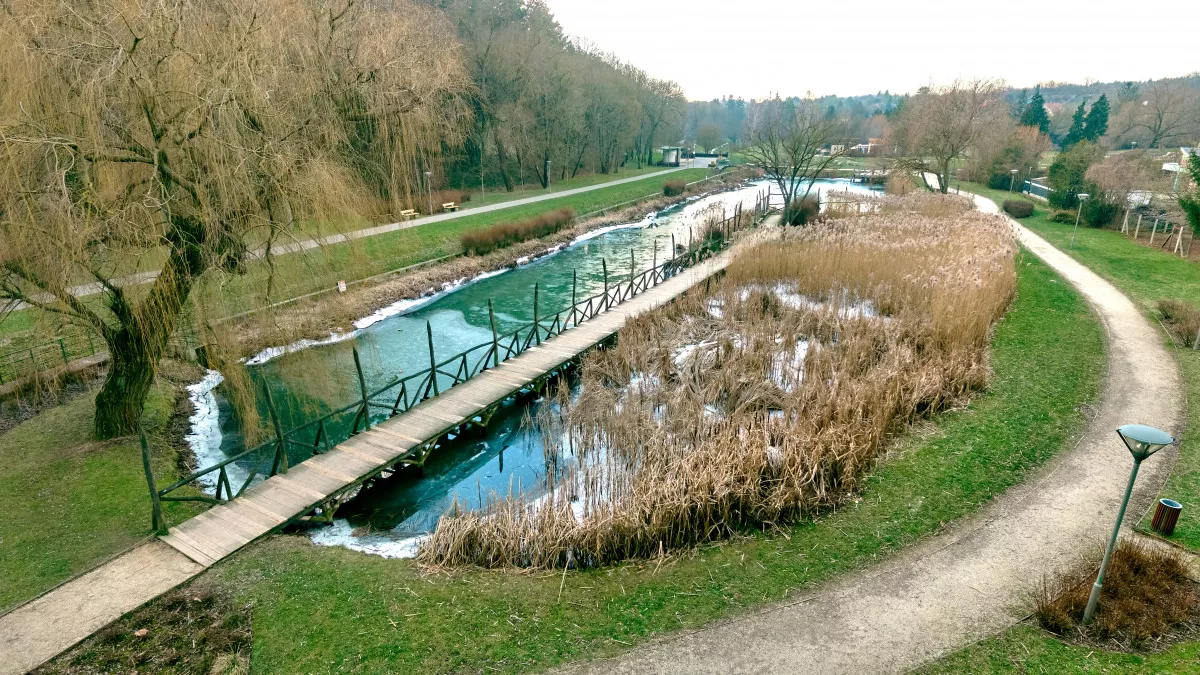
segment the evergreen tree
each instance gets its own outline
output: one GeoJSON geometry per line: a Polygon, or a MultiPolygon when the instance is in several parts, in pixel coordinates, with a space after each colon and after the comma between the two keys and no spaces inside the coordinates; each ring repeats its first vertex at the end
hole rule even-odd
{"type": "Polygon", "coordinates": [[[1046,111],[1044,103],[1044,99],[1040,91],[1040,84],[1035,89],[1034,93],[1021,116],[1020,121],[1021,125],[1037,127],[1042,133],[1048,133],[1050,124],[1049,117],[1046,111]]]}
{"type": "Polygon", "coordinates": [[[1186,168],[1191,178],[1191,192],[1180,195],[1177,200],[1185,213],[1194,234],[1200,234],[1200,151],[1196,151],[1189,156],[1186,168]]]}
{"type": "Polygon", "coordinates": [[[1087,100],[1086,97],[1081,104],[1076,108],[1072,118],[1072,123],[1068,132],[1062,142],[1062,147],[1065,149],[1070,147],[1081,141],[1086,139],[1085,132],[1085,112],[1087,100]]]}
{"type": "Polygon", "coordinates": [[[1107,131],[1109,114],[1109,105],[1106,95],[1102,94],[1093,105],[1088,113],[1084,122],[1083,138],[1092,142],[1096,142],[1105,135],[1107,131]]]}
{"type": "Polygon", "coordinates": [[[1013,112],[1013,117],[1020,120],[1023,115],[1028,104],[1028,93],[1026,89],[1022,89],[1012,108],[1013,112]]]}

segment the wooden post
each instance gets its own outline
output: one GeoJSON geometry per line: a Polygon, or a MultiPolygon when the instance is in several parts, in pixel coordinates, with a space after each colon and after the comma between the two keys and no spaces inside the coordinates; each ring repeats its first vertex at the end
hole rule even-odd
{"type": "Polygon", "coordinates": [[[360,357],[356,347],[353,347],[352,352],[361,394],[361,406],[354,425],[354,432],[357,432],[359,418],[363,420],[364,429],[369,427],[369,414],[368,393],[360,361],[360,357]]]}
{"type": "Polygon", "coordinates": [[[577,269],[573,269],[572,276],[571,317],[571,321],[576,325],[578,325],[577,302],[577,269]]]}
{"type": "Polygon", "coordinates": [[[1174,253],[1178,254],[1182,254],[1182,249],[1183,229],[1181,225],[1178,229],[1178,233],[1176,239],[1176,245],[1174,249],[1174,253]]]}
{"type": "Polygon", "coordinates": [[[673,261],[678,255],[677,251],[677,247],[676,240],[674,233],[672,231],[671,238],[671,253],[669,259],[673,261]]]}
{"type": "Polygon", "coordinates": [[[608,276],[606,259],[602,258],[603,289],[604,295],[604,307],[606,311],[610,306],[608,291],[608,276]]]}
{"type": "Polygon", "coordinates": [[[427,330],[428,346],[431,366],[430,371],[430,381],[435,396],[440,395],[437,381],[436,362],[431,325],[427,319],[427,330]]]}
{"type": "Polygon", "coordinates": [[[165,535],[167,530],[163,516],[160,497],[152,471],[150,453],[146,436],[139,423],[139,436],[141,448],[143,467],[150,494],[152,506],[152,529],[156,535],[165,535]]]}
{"type": "Polygon", "coordinates": [[[1159,221],[1159,217],[1156,217],[1153,225],[1152,232],[1150,236],[1149,245],[1152,246],[1154,242],[1155,236],[1157,229],[1157,225],[1159,221]]]}
{"type": "Polygon", "coordinates": [[[539,311],[539,283],[535,282],[533,309],[533,330],[536,343],[540,344],[539,311]]]}
{"type": "Polygon", "coordinates": [[[630,260],[631,264],[630,279],[630,297],[633,297],[635,290],[635,274],[636,270],[634,248],[630,247],[630,260]]]}
{"type": "Polygon", "coordinates": [[[1125,210],[1121,232],[1123,234],[1128,234],[1128,220],[1129,212],[1127,208],[1125,210]]]}
{"type": "Polygon", "coordinates": [[[286,474],[288,470],[288,459],[286,449],[286,442],[278,416],[273,402],[273,398],[268,384],[264,381],[263,386],[269,413],[275,432],[277,444],[276,449],[276,455],[274,459],[271,474],[286,474]]]}
{"type": "Polygon", "coordinates": [[[490,297],[488,301],[489,319],[492,333],[493,349],[493,363],[494,367],[499,365],[498,344],[498,335],[494,315],[493,303],[490,297]]]}
{"type": "Polygon", "coordinates": [[[1135,230],[1135,236],[1134,234],[1135,241],[1137,240],[1140,232],[1140,227],[1142,219],[1142,214],[1139,214],[1138,217],[1135,230]]]}
{"type": "Polygon", "coordinates": [[[651,277],[652,279],[656,273],[657,275],[657,255],[658,237],[655,237],[653,241],[654,245],[652,258],[651,277]]]}

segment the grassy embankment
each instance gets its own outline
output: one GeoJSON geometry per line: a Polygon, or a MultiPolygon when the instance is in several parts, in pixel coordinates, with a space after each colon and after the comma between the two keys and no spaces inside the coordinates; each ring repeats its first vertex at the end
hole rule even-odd
{"type": "MultiPolygon", "coordinates": [[[[49,411],[0,436],[0,555],[0,608],[25,600],[121,550],[149,533],[149,503],[136,439],[97,444],[90,435],[95,398],[90,395],[49,411]]],[[[505,209],[364,239],[353,245],[337,245],[305,255],[282,256],[276,263],[278,273],[293,278],[298,286],[285,286],[279,293],[313,282],[314,271],[324,268],[331,274],[324,284],[331,285],[350,268],[362,276],[459,251],[461,233],[566,205],[582,214],[652,194],[661,194],[662,178],[657,177],[521,207],[505,209]]],[[[166,446],[165,425],[175,404],[168,386],[157,387],[147,406],[146,425],[156,436],[156,458],[166,446]]],[[[0,335],[13,330],[1,354],[38,331],[33,312],[26,310],[8,314],[0,325],[0,335]]],[[[247,277],[232,280],[246,299],[267,269],[256,263],[247,277]]],[[[160,485],[178,476],[173,456],[156,463],[155,472],[160,485]]],[[[168,511],[168,521],[177,522],[191,511],[173,505],[168,511]]],[[[670,175],[696,180],[707,175],[707,170],[687,170],[670,175]]]]}
{"type": "MultiPolygon", "coordinates": [[[[0,610],[18,604],[89,568],[151,534],[149,496],[143,472],[140,447],[136,437],[96,443],[90,431],[95,397],[85,396],[44,413],[0,435],[0,561],[0,610]]],[[[147,403],[144,422],[153,450],[155,474],[160,483],[178,478],[175,456],[167,441],[169,423],[175,407],[175,389],[164,383],[155,386],[147,403]]],[[[177,522],[197,511],[193,505],[170,503],[164,505],[168,519],[177,522]]]]}
{"type": "MultiPolygon", "coordinates": [[[[1167,252],[1138,245],[1117,230],[1089,228],[1081,225],[1076,235],[1075,248],[1070,247],[1073,224],[1054,223],[1049,220],[1051,209],[1037,200],[1028,200],[1035,203],[1035,215],[1020,222],[1112,283],[1130,297],[1146,314],[1154,325],[1158,324],[1156,302],[1164,298],[1179,299],[1200,307],[1200,266],[1167,252]]],[[[1181,502],[1186,505],[1171,540],[1200,553],[1200,438],[1194,433],[1183,433],[1175,467],[1161,495],[1181,502]]],[[[1169,336],[1163,336],[1178,359],[1185,384],[1188,404],[1187,432],[1200,428],[1200,351],[1172,347],[1169,336]]],[[[1006,198],[1026,198],[968,183],[962,187],[988,197],[1000,204],[1006,198]]],[[[1138,527],[1149,532],[1149,517],[1148,513],[1138,527]]]]}
{"type": "Polygon", "coordinates": [[[254,667],[262,672],[353,669],[419,672],[460,670],[521,671],[580,657],[612,653],[656,634],[706,623],[871,563],[890,552],[939,531],[944,523],[972,512],[1020,480],[1064,446],[1083,421],[1079,405],[1094,396],[1102,375],[1104,351],[1101,329],[1081,298],[1037,259],[1021,256],[1018,300],[997,328],[992,350],[995,376],[989,391],[977,397],[968,408],[938,417],[936,427],[904,438],[868,480],[861,500],[817,520],[695,551],[682,557],[591,571],[537,575],[498,571],[473,571],[429,576],[409,561],[386,560],[341,549],[319,548],[298,537],[275,537],[217,567],[206,579],[235,586],[241,601],[254,603],[254,667]]]}
{"type": "MultiPolygon", "coordinates": [[[[261,261],[250,262],[246,275],[230,277],[209,275],[196,291],[211,306],[227,306],[230,313],[247,309],[263,302],[269,276],[275,277],[271,300],[276,301],[334,287],[338,280],[352,281],[462,252],[461,238],[464,233],[503,222],[531,218],[556,209],[569,208],[582,215],[649,196],[661,194],[664,177],[652,176],[642,180],[529,204],[521,205],[424,225],[312,250],[302,254],[289,254],[274,258],[273,266],[261,261]]],[[[36,311],[22,310],[0,318],[0,353],[43,342],[72,329],[56,331],[47,326],[39,326],[36,311]]],[[[687,169],[667,176],[692,182],[709,176],[708,169],[687,169]]],[[[159,260],[152,255],[136,261],[137,269],[126,269],[124,273],[157,267],[159,260]]],[[[88,296],[88,304],[98,304],[100,296],[88,296]]]]}

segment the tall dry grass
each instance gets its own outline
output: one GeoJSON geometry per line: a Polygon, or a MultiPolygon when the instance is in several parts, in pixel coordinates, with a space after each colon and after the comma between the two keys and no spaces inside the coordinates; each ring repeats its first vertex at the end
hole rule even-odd
{"type": "Polygon", "coordinates": [[[480,255],[521,242],[554,234],[570,224],[576,213],[571,208],[561,208],[519,221],[502,222],[483,229],[468,231],[461,236],[462,248],[470,254],[480,255]]]}
{"type": "Polygon", "coordinates": [[[1014,241],[1004,219],[964,210],[962,201],[908,197],[881,202],[877,211],[785,233],[780,239],[740,252],[722,279],[628,323],[614,348],[591,353],[582,364],[578,394],[561,387],[537,422],[546,439],[547,496],[532,504],[511,496],[499,498],[485,511],[448,513],[422,547],[418,556],[426,563],[545,567],[604,564],[725,537],[764,524],[781,524],[813,515],[855,493],[890,435],[918,418],[963,402],[988,381],[987,346],[992,325],[1006,310],[1014,292],[1014,241]]]}

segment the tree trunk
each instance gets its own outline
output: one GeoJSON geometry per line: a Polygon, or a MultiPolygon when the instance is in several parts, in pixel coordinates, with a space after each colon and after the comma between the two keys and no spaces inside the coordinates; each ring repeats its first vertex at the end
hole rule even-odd
{"type": "MultiPolygon", "coordinates": [[[[166,238],[172,243],[170,255],[145,298],[137,307],[131,306],[122,291],[113,291],[108,305],[120,327],[104,329],[104,335],[110,354],[111,364],[104,384],[96,399],[94,430],[98,440],[134,434],[153,382],[156,366],[176,325],[194,280],[205,269],[200,247],[206,235],[203,224],[199,220],[180,216],[173,219],[166,238]]],[[[239,249],[233,254],[240,258],[241,253],[239,249]]]]}
{"type": "Polygon", "coordinates": [[[941,175],[939,178],[941,193],[946,194],[948,193],[949,183],[949,161],[947,161],[942,163],[941,171],[941,175]]]}
{"type": "Polygon", "coordinates": [[[111,362],[104,384],[96,398],[94,424],[95,435],[99,439],[107,439],[136,433],[145,402],[153,382],[155,361],[141,336],[134,336],[128,327],[120,330],[108,345],[111,362]]]}
{"type": "Polygon", "coordinates": [[[514,185],[507,166],[507,154],[501,141],[497,138],[495,141],[496,151],[499,168],[506,192],[514,192],[514,185]]]}

